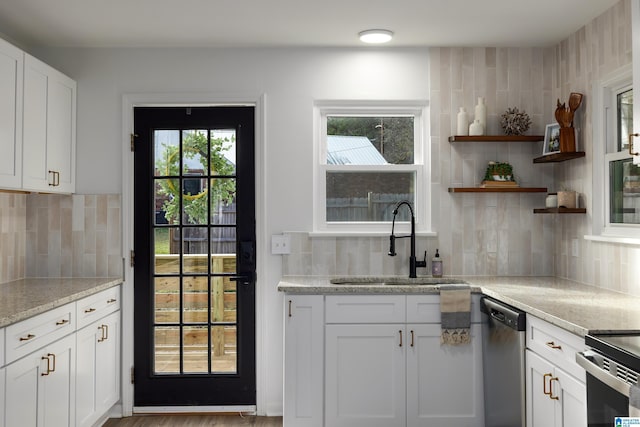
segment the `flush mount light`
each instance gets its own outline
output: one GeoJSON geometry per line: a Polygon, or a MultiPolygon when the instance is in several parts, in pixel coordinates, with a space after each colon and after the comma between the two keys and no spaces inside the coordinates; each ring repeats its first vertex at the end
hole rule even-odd
{"type": "Polygon", "coordinates": [[[374,44],[386,43],[390,41],[393,36],[393,32],[388,30],[380,29],[374,29],[370,30],[366,30],[359,33],[359,37],[362,42],[374,44]]]}

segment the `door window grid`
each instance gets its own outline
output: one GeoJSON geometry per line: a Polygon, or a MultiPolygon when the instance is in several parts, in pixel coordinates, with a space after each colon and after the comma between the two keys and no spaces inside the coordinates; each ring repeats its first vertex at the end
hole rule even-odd
{"type": "MultiPolygon", "coordinates": [[[[156,190],[164,187],[164,195],[172,191],[174,198],[163,202],[164,212],[159,215],[157,192],[154,231],[156,254],[156,267],[154,273],[156,283],[166,280],[178,286],[169,290],[155,288],[156,305],[154,330],[155,374],[221,373],[232,374],[237,372],[236,348],[237,336],[236,316],[226,314],[227,299],[232,299],[230,305],[235,305],[235,283],[227,277],[235,274],[235,221],[220,220],[219,209],[213,209],[221,206],[220,201],[235,191],[235,169],[231,175],[220,174],[215,162],[220,163],[220,147],[212,152],[212,131],[171,130],[161,131],[155,136],[179,136],[177,147],[165,147],[164,157],[164,168],[156,168],[155,182],[165,185],[155,185],[156,190]],[[205,136],[206,158],[195,159],[204,167],[199,171],[192,161],[202,153],[193,153],[193,148],[184,146],[189,137],[195,136],[200,137],[205,136]],[[212,240],[218,242],[222,233],[231,236],[229,244],[233,248],[228,255],[213,252],[212,240]],[[164,240],[162,245],[158,245],[158,240],[164,233],[164,240]],[[168,254],[157,254],[160,246],[168,254]],[[197,202],[199,210],[188,209],[197,202]],[[200,289],[191,287],[199,281],[200,289]],[[203,358],[202,354],[206,354],[206,367],[203,358]],[[171,311],[177,309],[177,318],[171,311]],[[179,160],[175,169],[176,154],[179,160]],[[202,292],[202,287],[206,287],[206,294],[202,292]],[[170,267],[162,267],[163,262],[170,267]],[[213,192],[217,196],[209,197],[213,192]]],[[[224,252],[218,244],[216,252],[224,252]]]]}

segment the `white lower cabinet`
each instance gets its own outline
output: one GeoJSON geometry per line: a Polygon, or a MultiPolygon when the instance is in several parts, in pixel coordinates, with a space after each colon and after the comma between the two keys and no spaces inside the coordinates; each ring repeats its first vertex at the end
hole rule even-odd
{"type": "MultiPolygon", "coordinates": [[[[471,324],[472,344],[452,346],[440,344],[439,295],[330,295],[285,295],[284,427],[377,427],[447,427],[484,427],[481,339],[481,324],[471,324]]],[[[478,307],[475,296],[474,309],[478,307]]]]}
{"type": "Polygon", "coordinates": [[[404,427],[406,423],[406,353],[407,343],[405,326],[396,324],[341,325],[326,325],[325,330],[326,337],[325,368],[326,426],[339,427],[404,427]]]}
{"type": "Polygon", "coordinates": [[[92,426],[119,400],[120,376],[120,312],[118,311],[83,328],[76,333],[77,346],[76,389],[77,396],[76,405],[76,426],[92,426]]]}
{"type": "Polygon", "coordinates": [[[57,427],[67,427],[75,424],[75,366],[76,356],[75,335],[71,334],[6,366],[6,402],[5,415],[6,427],[57,427]]]}
{"type": "Polygon", "coordinates": [[[285,334],[284,351],[284,405],[283,417],[285,426],[300,427],[322,427],[324,406],[323,394],[324,372],[324,297],[320,295],[286,295],[285,300],[284,325],[285,334]]]}
{"type": "Polygon", "coordinates": [[[440,345],[441,324],[408,324],[407,371],[407,427],[435,426],[440,427],[478,427],[484,425],[483,375],[481,329],[481,324],[471,324],[471,343],[467,345],[440,345]]]}
{"type": "Polygon", "coordinates": [[[5,427],[5,416],[4,418],[5,410],[5,388],[6,368],[0,368],[0,414],[4,414],[0,418],[0,427],[5,427]]]}
{"type": "Polygon", "coordinates": [[[581,338],[529,315],[527,321],[526,379],[526,409],[527,427],[585,427],[587,423],[585,372],[575,361],[575,353],[583,349],[584,343],[581,338]]]}

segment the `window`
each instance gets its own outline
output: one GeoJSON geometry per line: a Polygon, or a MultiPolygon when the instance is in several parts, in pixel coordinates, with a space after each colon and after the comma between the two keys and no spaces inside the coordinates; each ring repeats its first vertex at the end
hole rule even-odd
{"type": "Polygon", "coordinates": [[[600,84],[600,89],[594,92],[594,106],[603,113],[594,115],[594,227],[594,234],[605,239],[640,239],[640,166],[633,164],[633,157],[629,152],[629,134],[633,133],[633,93],[631,69],[629,67],[615,73],[600,84]]]}
{"type": "MultiPolygon", "coordinates": [[[[395,206],[401,201],[408,200],[413,206],[418,231],[427,231],[429,227],[427,192],[428,188],[424,144],[427,134],[424,119],[426,115],[426,105],[393,105],[380,103],[373,105],[354,105],[316,104],[316,121],[317,125],[315,171],[314,225],[317,232],[389,232],[395,206]]],[[[408,222],[410,218],[408,210],[402,209],[395,220],[408,222]]]]}

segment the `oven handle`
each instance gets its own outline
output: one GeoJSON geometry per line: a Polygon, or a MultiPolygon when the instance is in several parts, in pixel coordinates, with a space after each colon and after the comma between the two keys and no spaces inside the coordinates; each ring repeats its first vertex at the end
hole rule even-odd
{"type": "Polygon", "coordinates": [[[590,374],[609,387],[622,394],[628,398],[630,395],[630,385],[605,371],[591,361],[597,357],[597,353],[589,350],[576,353],[576,361],[580,366],[584,368],[586,372],[590,374]]]}

